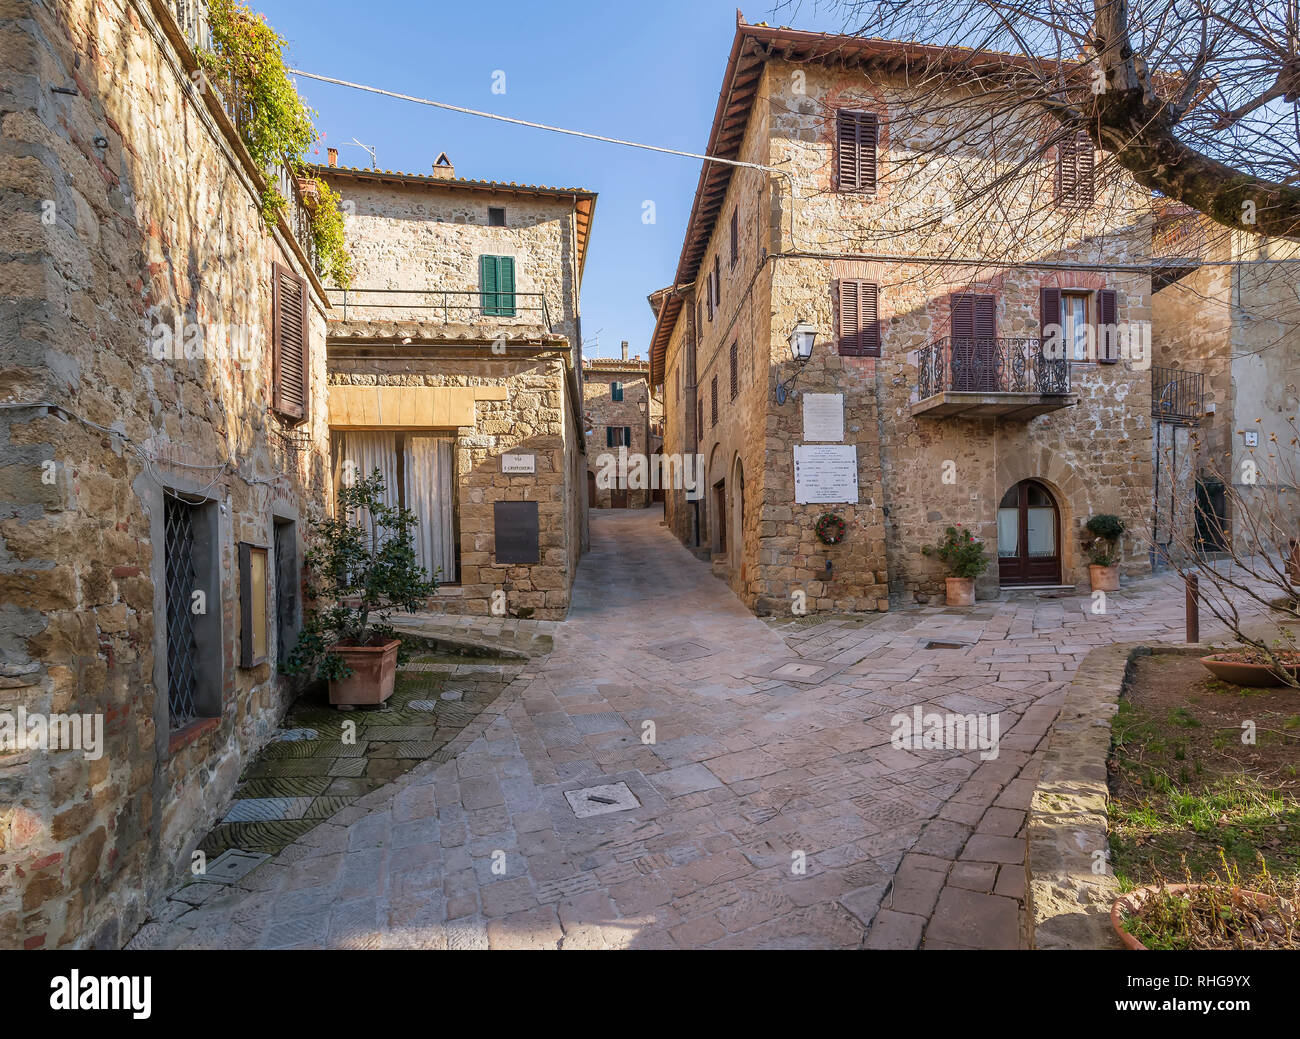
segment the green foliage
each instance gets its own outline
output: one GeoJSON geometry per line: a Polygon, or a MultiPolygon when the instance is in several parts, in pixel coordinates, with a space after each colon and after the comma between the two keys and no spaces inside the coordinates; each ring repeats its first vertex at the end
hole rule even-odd
{"type": "Polygon", "coordinates": [[[1085,543],[1092,565],[1104,567],[1112,566],[1119,561],[1118,543],[1127,528],[1119,517],[1112,514],[1098,514],[1087,520],[1086,529],[1094,536],[1085,543]]]}
{"type": "MultiPolygon", "coordinates": [[[[276,187],[271,172],[282,165],[294,176],[305,168],[305,156],[319,138],[313,123],[314,112],[305,106],[291,82],[284,59],[285,40],[264,19],[239,0],[210,0],[208,13],[214,48],[198,55],[204,72],[223,96],[252,159],[267,173],[267,183],[260,195],[260,212],[265,226],[274,225],[289,203],[276,187]]],[[[339,197],[318,180],[320,202],[309,210],[310,221],[322,274],[343,286],[350,284],[351,264],[344,244],[339,197]]]]}
{"type": "Polygon", "coordinates": [[[320,177],[314,177],[309,181],[315,188],[317,199],[312,208],[312,232],[320,266],[320,273],[326,281],[341,288],[351,287],[353,274],[352,262],[346,248],[340,195],[333,191],[320,177]]]}
{"type": "Polygon", "coordinates": [[[337,514],[313,525],[319,541],[305,556],[309,577],[307,595],[310,602],[323,601],[330,605],[309,609],[297,643],[281,666],[282,672],[292,675],[314,672],[319,677],[334,681],[351,673],[340,656],[331,650],[336,645],[379,645],[395,637],[388,617],[397,610],[415,612],[436,589],[436,576],[431,580],[415,559],[412,529],[418,521],[412,511],[385,504],[383,476],[378,469],[369,477],[339,491],[337,514]]]}
{"type": "Polygon", "coordinates": [[[976,578],[986,570],[990,562],[983,543],[975,539],[968,529],[959,524],[947,528],[944,540],[937,546],[927,546],[923,548],[923,554],[940,558],[950,569],[953,577],[966,578],[976,578]]]}

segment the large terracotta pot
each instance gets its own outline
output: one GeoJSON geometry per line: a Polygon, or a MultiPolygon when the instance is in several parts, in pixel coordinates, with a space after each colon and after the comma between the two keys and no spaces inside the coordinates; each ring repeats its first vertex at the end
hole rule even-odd
{"type": "Polygon", "coordinates": [[[336,644],[331,651],[341,656],[353,672],[343,680],[334,680],[329,683],[329,703],[338,706],[375,705],[385,702],[394,692],[397,655],[401,640],[393,640],[384,644],[373,646],[351,646],[336,644]]]}
{"type": "MultiPolygon", "coordinates": [[[[1280,686],[1286,684],[1283,677],[1268,664],[1251,663],[1221,660],[1216,654],[1199,658],[1201,663],[1218,678],[1231,684],[1247,687],[1256,688],[1280,686]]],[[[1286,668],[1294,676],[1300,675],[1300,665],[1286,668]]]]}
{"type": "Polygon", "coordinates": [[[1107,567],[1095,565],[1089,565],[1089,574],[1092,591],[1100,591],[1111,592],[1120,590],[1119,565],[1115,564],[1107,567]]]}
{"type": "Polygon", "coordinates": [[[973,578],[946,577],[946,606],[973,606],[975,602],[975,583],[973,578]]]}
{"type": "MultiPolygon", "coordinates": [[[[1157,886],[1147,886],[1135,890],[1116,899],[1111,905],[1110,920],[1113,929],[1127,949],[1149,951],[1143,943],[1124,928],[1121,915],[1124,910],[1134,915],[1146,900],[1161,889],[1157,886]]],[[[1277,905],[1278,897],[1259,892],[1238,889],[1238,894],[1243,898],[1253,903],[1259,910],[1264,911],[1277,905]]],[[[1170,895],[1190,894],[1206,885],[1170,884],[1165,889],[1170,895]]]]}

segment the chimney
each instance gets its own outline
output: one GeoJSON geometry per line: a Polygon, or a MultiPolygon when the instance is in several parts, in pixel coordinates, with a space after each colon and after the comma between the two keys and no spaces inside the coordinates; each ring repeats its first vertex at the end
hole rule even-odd
{"type": "Polygon", "coordinates": [[[445,151],[439,154],[433,165],[433,176],[438,178],[449,179],[454,178],[455,174],[455,169],[445,151]]]}
{"type": "Polygon", "coordinates": [[[338,150],[334,147],[329,147],[327,150],[327,156],[328,166],[332,168],[337,167],[338,161],[338,150]]]}
{"type": "Polygon", "coordinates": [[[622,341],[621,345],[622,355],[622,359],[624,362],[628,361],[629,355],[629,345],[628,341],[622,341]]]}

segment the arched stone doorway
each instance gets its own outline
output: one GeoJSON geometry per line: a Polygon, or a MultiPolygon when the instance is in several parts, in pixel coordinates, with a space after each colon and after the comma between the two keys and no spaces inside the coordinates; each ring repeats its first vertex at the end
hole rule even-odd
{"type": "Polygon", "coordinates": [[[730,542],[733,549],[733,560],[741,560],[743,549],[744,510],[744,481],[743,466],[738,456],[734,462],[731,481],[731,495],[732,499],[730,512],[732,529],[730,536],[730,542]]]}
{"type": "Polygon", "coordinates": [[[997,517],[999,583],[1005,587],[1036,585],[1055,585],[1061,583],[1061,531],[1060,510],[1052,493],[1039,481],[1027,478],[1009,489],[1000,502],[997,517]]]}

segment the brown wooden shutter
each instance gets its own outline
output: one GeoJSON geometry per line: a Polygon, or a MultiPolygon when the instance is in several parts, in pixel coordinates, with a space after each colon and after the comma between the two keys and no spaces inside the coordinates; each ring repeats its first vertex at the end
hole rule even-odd
{"type": "Polygon", "coordinates": [[[1094,337],[1097,350],[1097,359],[1099,363],[1112,364],[1117,363],[1119,359],[1117,315],[1117,294],[1115,290],[1104,289],[1097,292],[1097,308],[1098,326],[1094,337]]]}
{"type": "Polygon", "coordinates": [[[734,401],[738,394],[739,383],[738,376],[738,341],[734,341],[730,348],[730,397],[734,401]]]}
{"type": "Polygon", "coordinates": [[[840,324],[839,353],[843,355],[864,356],[880,356],[881,350],[880,330],[878,318],[878,287],[875,283],[853,279],[845,279],[838,282],[840,324]]]}
{"type": "Polygon", "coordinates": [[[711,426],[715,427],[718,421],[718,379],[715,373],[711,380],[711,426]]]}
{"type": "Polygon", "coordinates": [[[878,118],[874,113],[839,111],[837,115],[836,150],[836,166],[837,188],[842,191],[875,192],[877,184],[877,162],[878,118]]]}
{"type": "Polygon", "coordinates": [[[992,295],[974,295],[974,333],[977,338],[996,338],[996,298],[992,295]]]}
{"type": "Polygon", "coordinates": [[[953,339],[971,339],[975,333],[974,306],[974,296],[968,293],[952,295],[951,304],[951,327],[950,334],[953,339]]]}
{"type": "Polygon", "coordinates": [[[960,293],[951,296],[951,336],[955,339],[990,339],[996,337],[996,297],[991,294],[960,293]]]}
{"type": "Polygon", "coordinates": [[[714,280],[715,310],[719,309],[721,304],[720,287],[720,256],[715,254],[713,276],[714,280]]]}
{"type": "Polygon", "coordinates": [[[731,245],[730,260],[732,268],[737,264],[739,256],[739,226],[738,221],[739,213],[738,206],[732,210],[730,229],[730,241],[731,245]]]}
{"type": "Polygon", "coordinates": [[[1059,345],[1060,355],[1051,359],[1069,359],[1064,337],[1064,331],[1061,327],[1061,290],[1057,287],[1041,287],[1040,292],[1040,344],[1045,350],[1048,344],[1049,327],[1055,325],[1057,329],[1057,341],[1059,345]]]}
{"type": "Polygon", "coordinates": [[[1057,149],[1056,195],[1058,203],[1069,206],[1087,206],[1093,203],[1095,196],[1094,148],[1091,140],[1084,131],[1077,131],[1074,135],[1060,142],[1057,149]]]}
{"type": "Polygon", "coordinates": [[[273,262],[272,321],[272,407],[279,414],[302,422],[308,417],[310,400],[310,352],[306,281],[289,268],[273,262]]]}

